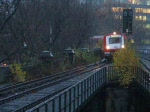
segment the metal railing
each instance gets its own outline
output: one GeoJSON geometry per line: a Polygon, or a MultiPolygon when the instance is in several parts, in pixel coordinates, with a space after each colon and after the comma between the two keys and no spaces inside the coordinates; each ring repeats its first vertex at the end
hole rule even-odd
{"type": "Polygon", "coordinates": [[[136,81],[144,88],[150,93],[150,72],[146,71],[141,68],[137,68],[136,70],[137,72],[137,80],[136,81]]]}
{"type": "Polygon", "coordinates": [[[145,49],[147,48],[143,49],[137,49],[138,52],[144,54],[150,54],[150,49],[145,49]]]}
{"type": "MultiPolygon", "coordinates": [[[[108,83],[108,82],[113,80],[114,78],[118,73],[115,68],[114,66],[106,66],[102,68],[101,68],[95,72],[95,73],[84,79],[75,85],[69,88],[53,97],[38,105],[32,108],[25,112],[73,112],[80,107],[82,103],[83,103],[97,90],[104,84],[108,83]]],[[[137,67],[133,67],[133,72],[137,74],[137,76],[136,81],[144,87],[149,93],[150,95],[150,73],[142,69],[137,67]]]]}

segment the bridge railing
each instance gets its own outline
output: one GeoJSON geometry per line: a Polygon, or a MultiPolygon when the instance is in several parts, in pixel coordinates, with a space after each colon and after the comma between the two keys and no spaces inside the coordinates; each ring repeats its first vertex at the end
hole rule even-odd
{"type": "Polygon", "coordinates": [[[150,54],[150,49],[144,48],[146,49],[141,48],[143,49],[137,49],[137,53],[138,52],[142,54],[150,54]]]}
{"type": "Polygon", "coordinates": [[[104,67],[102,68],[94,73],[95,74],[92,74],[88,77],[84,79],[75,85],[74,85],[70,87],[64,91],[51,98],[27,111],[28,112],[72,112],[74,111],[84,102],[99,88],[105,83],[106,83],[106,67],[104,67]]]}
{"type": "MultiPolygon", "coordinates": [[[[94,73],[89,76],[78,83],[70,87],[62,92],[40,104],[32,108],[25,112],[72,112],[79,108],[81,104],[85,102],[88,98],[92,96],[94,92],[104,85],[110,81],[114,81],[116,80],[116,76],[118,73],[118,72],[114,66],[106,66],[102,68],[101,68],[94,73]]],[[[138,67],[132,67],[133,73],[136,73],[137,75],[136,80],[138,83],[142,85],[142,87],[150,93],[150,73],[138,67]]]]}
{"type": "Polygon", "coordinates": [[[137,70],[137,76],[136,81],[144,88],[150,93],[150,72],[147,71],[142,69],[143,68],[139,68],[135,69],[137,70]]]}
{"type": "Polygon", "coordinates": [[[127,71],[130,70],[131,73],[134,74],[135,74],[135,81],[137,82],[144,88],[149,92],[150,92],[150,72],[149,72],[145,70],[140,67],[132,67],[134,66],[130,67],[121,67],[109,66],[107,70],[107,82],[114,81],[117,79],[118,79],[117,76],[119,73],[117,70],[119,67],[120,70],[123,69],[127,71]]]}

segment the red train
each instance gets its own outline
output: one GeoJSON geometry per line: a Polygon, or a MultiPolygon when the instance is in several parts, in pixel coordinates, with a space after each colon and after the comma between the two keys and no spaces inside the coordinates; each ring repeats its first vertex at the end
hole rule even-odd
{"type": "Polygon", "coordinates": [[[107,35],[106,34],[103,38],[103,42],[104,46],[103,44],[104,55],[105,59],[109,60],[107,61],[112,61],[113,54],[116,50],[120,49],[125,48],[125,41],[127,37],[125,36],[127,35],[122,34],[118,34],[115,32],[112,33],[107,35]]]}

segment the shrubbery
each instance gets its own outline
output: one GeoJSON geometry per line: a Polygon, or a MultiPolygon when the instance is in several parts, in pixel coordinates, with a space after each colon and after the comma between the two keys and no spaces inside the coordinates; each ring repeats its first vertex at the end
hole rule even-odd
{"type": "Polygon", "coordinates": [[[22,65],[18,63],[13,63],[15,64],[10,65],[10,69],[13,76],[13,81],[17,82],[21,82],[25,81],[26,76],[26,72],[22,70],[22,65]]]}
{"type": "Polygon", "coordinates": [[[30,61],[30,65],[26,64],[26,66],[21,65],[23,64],[15,63],[11,64],[10,67],[13,77],[13,81],[18,82],[22,82],[26,80],[31,80],[53,74],[60,72],[62,72],[68,70],[77,66],[91,64],[91,63],[95,63],[99,61],[100,61],[100,57],[94,55],[94,52],[85,52],[78,49],[79,50],[75,50],[75,61],[73,64],[69,59],[71,58],[64,57],[64,61],[54,63],[56,62],[53,60],[40,60],[33,63],[32,62],[34,61],[30,61]]]}
{"type": "Polygon", "coordinates": [[[95,63],[99,61],[100,61],[100,56],[96,56],[95,57],[94,52],[87,52],[81,51],[78,49],[75,51],[76,55],[76,63],[79,64],[88,64],[95,63]]]}
{"type": "Polygon", "coordinates": [[[120,85],[121,85],[125,86],[130,84],[131,82],[132,84],[133,79],[136,78],[136,74],[133,69],[135,67],[140,65],[139,59],[140,59],[134,48],[133,48],[131,44],[128,43],[128,45],[127,43],[125,49],[121,49],[116,52],[113,57],[114,62],[114,66],[116,66],[116,69],[119,74],[118,73],[119,79],[120,85]]]}

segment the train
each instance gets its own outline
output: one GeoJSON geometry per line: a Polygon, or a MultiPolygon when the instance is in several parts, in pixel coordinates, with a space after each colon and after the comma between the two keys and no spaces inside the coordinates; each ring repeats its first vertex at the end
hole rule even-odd
{"type": "Polygon", "coordinates": [[[113,33],[106,35],[103,37],[103,47],[104,57],[108,62],[109,60],[109,62],[113,60],[113,54],[114,54],[116,50],[120,49],[124,49],[125,47],[125,41],[127,38],[127,36],[126,35],[114,32],[113,33]]]}

